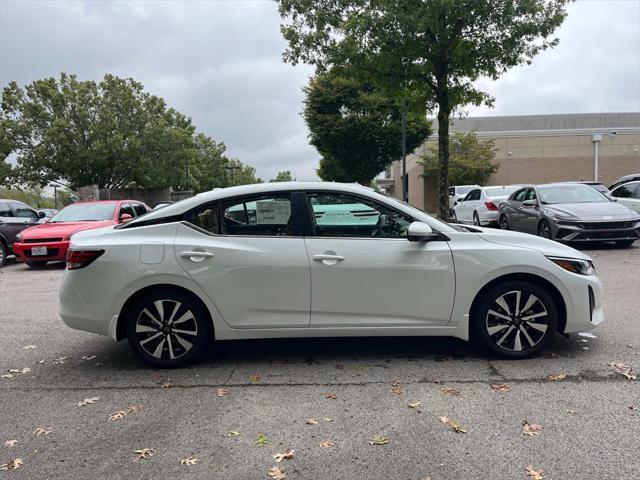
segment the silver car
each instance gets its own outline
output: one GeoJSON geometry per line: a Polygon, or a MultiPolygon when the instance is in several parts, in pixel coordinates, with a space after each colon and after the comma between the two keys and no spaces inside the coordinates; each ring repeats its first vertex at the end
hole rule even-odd
{"type": "Polygon", "coordinates": [[[589,186],[581,184],[567,184],[558,183],[524,187],[512,194],[507,201],[500,205],[499,224],[501,228],[539,235],[539,236],[563,242],[613,241],[620,246],[629,246],[640,237],[640,216],[625,206],[606,196],[589,186]]]}

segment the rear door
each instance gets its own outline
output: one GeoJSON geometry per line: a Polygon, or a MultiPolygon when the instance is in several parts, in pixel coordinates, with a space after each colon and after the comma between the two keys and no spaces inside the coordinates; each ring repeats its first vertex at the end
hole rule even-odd
{"type": "Polygon", "coordinates": [[[185,216],[186,222],[179,224],[174,247],[178,262],[190,276],[208,295],[228,325],[234,328],[265,328],[308,327],[310,319],[310,278],[309,263],[303,239],[291,195],[287,191],[269,194],[246,196],[202,205],[185,216]]]}
{"type": "Polygon", "coordinates": [[[624,184],[618,187],[611,192],[611,196],[617,199],[619,203],[624,205],[638,213],[640,213],[640,182],[629,182],[631,183],[624,184]]]}
{"type": "Polygon", "coordinates": [[[523,227],[523,221],[524,217],[522,204],[525,199],[527,188],[524,188],[515,192],[506,203],[504,211],[507,217],[510,228],[517,231],[522,231],[523,227]]]}
{"type": "Polygon", "coordinates": [[[446,241],[408,242],[405,232],[413,219],[383,204],[361,196],[336,192],[307,192],[312,232],[305,240],[311,271],[311,327],[372,327],[445,325],[449,322],[455,288],[452,254],[446,241]],[[357,216],[361,210],[367,217],[357,216]],[[339,211],[343,215],[332,215],[339,211]],[[353,205],[359,206],[347,211],[353,205]]]}

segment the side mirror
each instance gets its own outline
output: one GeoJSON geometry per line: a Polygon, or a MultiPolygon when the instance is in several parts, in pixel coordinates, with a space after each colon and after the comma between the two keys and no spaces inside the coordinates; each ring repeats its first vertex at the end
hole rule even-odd
{"type": "Polygon", "coordinates": [[[44,212],[40,211],[41,212],[37,212],[39,220],[40,219],[42,219],[46,217],[46,214],[44,212]]]}
{"type": "Polygon", "coordinates": [[[121,214],[119,220],[120,223],[125,223],[129,221],[133,218],[130,214],[124,213],[125,214],[121,214]]]}
{"type": "Polygon", "coordinates": [[[521,204],[526,208],[535,208],[538,206],[538,202],[535,200],[526,200],[521,204]]]}
{"type": "Polygon", "coordinates": [[[408,241],[413,242],[425,242],[431,240],[436,236],[430,226],[422,222],[412,222],[409,226],[407,232],[407,237],[408,241]]]}

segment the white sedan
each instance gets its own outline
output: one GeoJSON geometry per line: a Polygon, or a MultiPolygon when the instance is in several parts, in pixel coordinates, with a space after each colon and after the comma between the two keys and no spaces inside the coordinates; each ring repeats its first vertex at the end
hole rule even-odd
{"type": "Polygon", "coordinates": [[[477,226],[494,225],[498,225],[499,212],[498,208],[501,202],[506,200],[510,195],[521,187],[517,186],[492,186],[488,187],[479,187],[472,190],[454,206],[452,217],[455,222],[466,223],[471,223],[477,226]]]}
{"type": "Polygon", "coordinates": [[[545,348],[555,332],[568,333],[590,330],[604,321],[601,298],[602,287],[589,256],[559,243],[516,232],[478,228],[472,232],[440,221],[412,207],[358,185],[292,182],[217,189],[176,203],[119,226],[81,232],[73,236],[60,293],[60,316],[69,327],[128,341],[137,354],[152,365],[167,367],[182,365],[203,355],[215,340],[297,337],[366,336],[451,336],[474,341],[492,354],[515,359],[532,356],[545,348]],[[316,222],[317,205],[322,205],[323,212],[340,211],[343,205],[357,205],[368,212],[375,209],[377,222],[362,223],[359,218],[329,222],[330,214],[316,222]]]}

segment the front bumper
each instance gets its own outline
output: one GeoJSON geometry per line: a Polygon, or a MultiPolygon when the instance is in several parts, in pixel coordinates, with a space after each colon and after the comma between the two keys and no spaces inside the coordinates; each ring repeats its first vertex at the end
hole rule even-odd
{"type": "Polygon", "coordinates": [[[30,241],[26,243],[24,242],[14,242],[13,249],[17,261],[24,262],[55,261],[64,261],[70,244],[69,240],[64,241],[50,242],[44,242],[30,241]],[[32,249],[38,247],[47,247],[47,255],[32,255],[32,249]]]}
{"type": "Polygon", "coordinates": [[[563,242],[586,242],[609,241],[632,241],[640,239],[640,223],[630,221],[612,222],[574,222],[559,221],[553,222],[554,236],[555,240],[563,242]]]}
{"type": "Polygon", "coordinates": [[[576,333],[591,330],[605,321],[602,299],[602,294],[603,290],[601,282],[597,275],[585,276],[568,273],[573,279],[565,283],[569,288],[569,298],[565,298],[567,310],[567,316],[565,328],[563,333],[576,333]]]}

